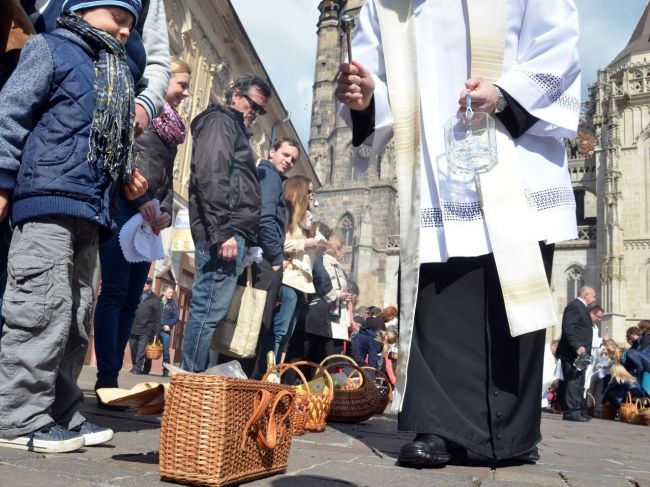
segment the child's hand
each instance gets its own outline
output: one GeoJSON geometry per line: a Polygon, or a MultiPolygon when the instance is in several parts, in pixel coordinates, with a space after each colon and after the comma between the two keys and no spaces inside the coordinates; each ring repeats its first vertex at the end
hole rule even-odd
{"type": "Polygon", "coordinates": [[[147,181],[137,168],[134,168],[130,179],[127,183],[123,185],[123,191],[124,195],[127,199],[131,201],[136,199],[145,194],[148,188],[148,183],[147,181]]]}
{"type": "Polygon", "coordinates": [[[10,203],[10,199],[11,199],[9,190],[5,189],[0,189],[0,222],[4,221],[8,214],[10,203]]]}

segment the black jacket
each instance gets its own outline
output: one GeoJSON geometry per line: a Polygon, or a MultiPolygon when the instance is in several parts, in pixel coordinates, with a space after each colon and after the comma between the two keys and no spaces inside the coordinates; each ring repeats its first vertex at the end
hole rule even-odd
{"type": "Polygon", "coordinates": [[[131,335],[140,336],[150,336],[159,335],[161,327],[161,319],[162,303],[159,297],[151,290],[144,299],[140,303],[136,311],[134,320],[131,331],[131,335]]]}
{"type": "Polygon", "coordinates": [[[567,305],[564,311],[562,321],[562,335],[557,350],[557,355],[559,358],[573,362],[577,355],[577,349],[583,346],[587,352],[590,353],[593,336],[593,327],[589,312],[586,305],[583,302],[576,298],[567,305]]]}
{"type": "Polygon", "coordinates": [[[282,176],[272,163],[267,160],[262,160],[258,166],[257,174],[261,191],[261,208],[258,245],[263,249],[263,257],[272,265],[279,265],[283,263],[283,252],[285,236],[286,211],[282,182],[282,176]]]}
{"type": "Polygon", "coordinates": [[[143,202],[155,199],[160,201],[161,210],[172,215],[173,205],[173,169],[174,161],[177,151],[177,147],[169,147],[162,140],[149,126],[136,140],[134,166],[138,168],[148,183],[148,189],[143,202]]]}
{"type": "Polygon", "coordinates": [[[304,303],[299,315],[296,327],[297,330],[302,332],[320,336],[328,337],[332,337],[331,325],[329,315],[329,305],[323,298],[332,291],[333,287],[331,279],[323,264],[322,256],[319,256],[313,260],[312,265],[313,282],[316,292],[315,294],[309,295],[309,299],[304,303]]]}
{"type": "Polygon", "coordinates": [[[212,245],[223,243],[238,232],[251,242],[257,242],[260,211],[260,188],[257,178],[256,159],[248,140],[248,135],[242,114],[233,108],[219,105],[211,105],[194,119],[191,125],[193,143],[189,190],[189,207],[191,231],[195,242],[205,239],[212,245]]]}

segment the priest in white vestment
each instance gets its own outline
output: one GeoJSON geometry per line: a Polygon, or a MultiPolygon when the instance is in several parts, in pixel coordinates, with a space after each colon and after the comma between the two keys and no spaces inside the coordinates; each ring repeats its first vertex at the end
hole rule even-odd
{"type": "MultiPolygon", "coordinates": [[[[464,106],[465,95],[471,93],[473,110],[489,112],[503,125],[516,153],[516,162],[512,167],[525,202],[533,243],[549,280],[554,242],[576,238],[575,206],[563,139],[575,136],[580,110],[580,69],[577,56],[578,18],[573,0],[412,0],[410,16],[415,34],[417,69],[414,79],[405,81],[419,89],[419,126],[419,162],[413,181],[419,181],[419,194],[400,195],[401,219],[416,214],[419,218],[418,240],[402,239],[402,302],[413,294],[413,306],[400,307],[401,316],[400,345],[400,360],[402,393],[398,384],[399,429],[416,433],[414,440],[403,447],[398,460],[402,465],[419,467],[446,464],[453,456],[467,461],[537,460],[541,413],[540,398],[545,331],[510,332],[499,276],[483,205],[473,176],[450,170],[445,155],[443,124],[464,106]],[[494,12],[504,11],[504,19],[483,18],[483,23],[502,22],[504,30],[500,75],[489,83],[480,72],[469,72],[473,64],[469,15],[473,2],[494,3],[494,12]],[[406,256],[414,249],[420,266],[405,279],[406,256]]],[[[393,95],[389,99],[391,71],[384,45],[395,36],[381,10],[402,9],[407,0],[367,0],[360,12],[352,47],[353,64],[343,63],[337,89],[338,99],[346,106],[341,113],[352,124],[356,165],[362,168],[382,151],[396,129],[391,105],[400,89],[393,75],[393,95]]],[[[518,225],[505,219],[498,224],[514,237],[521,231],[518,225]]]]}

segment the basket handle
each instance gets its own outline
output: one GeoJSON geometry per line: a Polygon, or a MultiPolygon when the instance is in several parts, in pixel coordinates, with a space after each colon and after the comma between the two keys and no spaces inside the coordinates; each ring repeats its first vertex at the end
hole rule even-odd
{"type": "Polygon", "coordinates": [[[379,379],[385,383],[389,393],[392,391],[392,386],[386,375],[380,370],[374,367],[370,366],[363,366],[360,368],[370,370],[377,372],[381,375],[379,377],[375,377],[375,380],[379,379]]]}
{"type": "Polygon", "coordinates": [[[307,389],[307,393],[309,394],[311,393],[308,385],[308,382],[300,369],[293,364],[289,363],[280,363],[268,368],[261,380],[263,382],[265,382],[270,374],[272,372],[277,369],[281,377],[285,372],[291,368],[296,372],[305,385],[307,389]]]}
{"type": "Polygon", "coordinates": [[[258,433],[258,443],[261,448],[274,449],[277,445],[277,444],[286,434],[287,429],[284,422],[292,411],[295,398],[293,394],[287,390],[283,390],[276,395],[271,406],[267,426],[266,435],[263,434],[261,430],[258,433]],[[289,397],[289,402],[287,406],[286,411],[280,418],[280,425],[278,429],[275,417],[277,407],[286,395],[289,397]]]}
{"type": "Polygon", "coordinates": [[[632,398],[631,392],[628,391],[626,395],[626,399],[625,403],[627,404],[627,403],[631,404],[633,403],[632,398]]]}
{"type": "MultiPolygon", "coordinates": [[[[331,376],[325,367],[316,363],[305,360],[295,362],[283,364],[284,365],[296,367],[300,365],[307,365],[312,367],[316,369],[318,374],[319,369],[327,381],[329,388],[328,396],[332,397],[334,389],[334,385],[331,376]]],[[[311,394],[311,392],[307,381],[305,380],[306,389],[308,394],[311,394]]]]}
{"type": "Polygon", "coordinates": [[[353,365],[358,366],[357,362],[355,361],[351,358],[345,355],[339,354],[333,354],[323,359],[320,363],[321,366],[330,361],[330,359],[336,358],[340,358],[345,360],[345,361],[349,362],[353,365]]]}
{"type": "Polygon", "coordinates": [[[244,427],[240,449],[244,449],[250,429],[260,421],[270,406],[271,407],[267,424],[267,431],[265,436],[260,429],[257,434],[257,439],[258,443],[261,448],[274,449],[277,445],[278,440],[284,437],[286,433],[286,427],[283,425],[286,419],[292,411],[293,404],[295,399],[292,393],[286,390],[281,391],[274,397],[268,390],[260,389],[256,394],[253,401],[253,413],[244,427]],[[289,396],[290,400],[286,412],[280,417],[280,428],[278,429],[275,417],[276,409],[285,396],[289,396]]]}

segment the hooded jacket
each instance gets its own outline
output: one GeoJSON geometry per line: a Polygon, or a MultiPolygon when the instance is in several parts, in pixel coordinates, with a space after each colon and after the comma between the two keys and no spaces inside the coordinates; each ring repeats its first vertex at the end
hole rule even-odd
{"type": "Polygon", "coordinates": [[[256,159],[248,140],[248,135],[243,116],[238,110],[227,106],[211,105],[192,121],[191,128],[193,143],[189,190],[189,207],[191,231],[194,241],[206,240],[210,246],[222,243],[234,236],[235,231],[252,243],[257,242],[261,200],[256,168],[256,159]]]}

